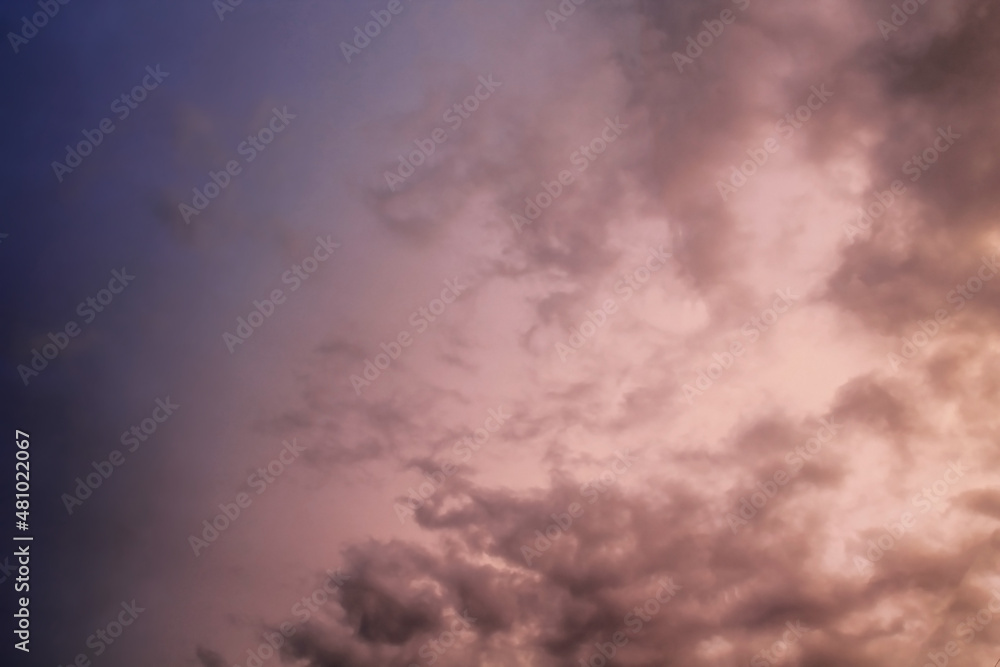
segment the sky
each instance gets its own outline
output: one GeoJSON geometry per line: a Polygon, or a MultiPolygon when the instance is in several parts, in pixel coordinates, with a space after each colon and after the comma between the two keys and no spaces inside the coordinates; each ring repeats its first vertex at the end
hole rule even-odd
{"type": "Polygon", "coordinates": [[[29,503],[15,506],[15,483],[4,484],[3,506],[29,514],[9,518],[0,555],[6,664],[60,666],[532,667],[993,665],[1000,657],[1000,504],[996,404],[1000,394],[1000,129],[1000,6],[981,0],[878,1],[467,0],[92,2],[11,0],[0,7],[2,91],[0,160],[0,398],[7,480],[22,450],[30,459],[29,503]],[[30,640],[13,632],[21,608],[30,610],[30,640]]]}

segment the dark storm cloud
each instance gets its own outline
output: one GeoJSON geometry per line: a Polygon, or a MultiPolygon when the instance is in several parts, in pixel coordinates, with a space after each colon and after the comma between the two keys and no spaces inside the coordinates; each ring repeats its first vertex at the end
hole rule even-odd
{"type": "MultiPolygon", "coordinates": [[[[915,51],[898,41],[875,45],[852,61],[851,67],[871,80],[882,93],[876,103],[850,107],[855,128],[871,127],[884,136],[869,152],[873,190],[864,197],[865,204],[874,200],[875,190],[885,191],[894,179],[901,179],[908,190],[883,219],[873,223],[871,238],[854,244],[845,249],[843,265],[830,282],[830,299],[883,331],[894,332],[946,305],[948,292],[974,275],[984,252],[993,253],[984,236],[995,229],[994,221],[1000,204],[1000,166],[995,157],[1000,136],[989,109],[996,104],[997,94],[988,84],[1000,70],[1000,61],[993,46],[1000,31],[1000,13],[984,2],[957,3],[959,22],[951,31],[938,33],[926,25],[925,47],[915,51]],[[938,138],[938,127],[962,135],[925,170],[913,166],[912,158],[924,152],[938,138]],[[897,215],[902,205],[916,205],[918,214],[906,217],[906,228],[897,215]],[[909,161],[912,173],[902,171],[909,161]],[[906,249],[899,248],[905,238],[906,249]]],[[[984,294],[977,297],[975,318],[996,320],[997,284],[989,283],[984,294]]]]}

